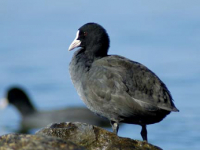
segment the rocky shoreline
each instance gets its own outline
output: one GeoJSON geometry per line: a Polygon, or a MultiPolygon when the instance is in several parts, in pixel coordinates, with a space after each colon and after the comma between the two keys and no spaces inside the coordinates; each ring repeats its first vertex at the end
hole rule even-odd
{"type": "Polygon", "coordinates": [[[123,138],[118,136],[113,133],[99,127],[83,123],[75,122],[66,122],[64,123],[56,123],[42,129],[38,131],[33,135],[29,134],[9,134],[0,136],[0,150],[163,150],[158,147],[142,141],[134,140],[127,138],[123,138]]]}

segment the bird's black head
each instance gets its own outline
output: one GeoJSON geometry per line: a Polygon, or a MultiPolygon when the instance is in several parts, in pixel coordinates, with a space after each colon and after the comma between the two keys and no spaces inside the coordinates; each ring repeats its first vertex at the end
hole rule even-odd
{"type": "Polygon", "coordinates": [[[69,51],[77,47],[81,47],[86,51],[97,56],[106,56],[108,51],[109,45],[109,37],[105,29],[101,26],[95,23],[88,23],[79,28],[79,29],[77,32],[76,36],[74,40],[70,46],[69,49],[69,51]]]}
{"type": "Polygon", "coordinates": [[[28,99],[27,95],[25,93],[22,89],[18,88],[14,88],[16,87],[9,89],[7,95],[7,99],[9,103],[15,105],[15,103],[19,103],[19,101],[27,101],[28,99]]]}
{"type": "Polygon", "coordinates": [[[31,102],[30,102],[29,98],[23,89],[16,87],[12,87],[14,88],[10,88],[7,93],[7,101],[11,104],[15,106],[22,114],[22,115],[26,115],[31,113],[35,111],[35,109],[31,102]]]}

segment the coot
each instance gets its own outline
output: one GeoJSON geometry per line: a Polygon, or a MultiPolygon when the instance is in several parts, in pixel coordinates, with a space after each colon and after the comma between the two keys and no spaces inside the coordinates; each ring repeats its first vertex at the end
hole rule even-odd
{"type": "Polygon", "coordinates": [[[76,36],[74,40],[69,47],[69,51],[70,51],[77,47],[82,47],[75,52],[70,64],[69,69],[72,81],[80,97],[91,111],[110,120],[112,126],[113,132],[117,134],[119,126],[119,123],[137,124],[142,126],[141,135],[144,141],[147,141],[147,134],[146,125],[159,122],[168,115],[172,111],[178,111],[173,102],[171,94],[164,83],[153,72],[143,65],[139,63],[118,55],[109,55],[107,54],[109,46],[109,37],[105,29],[97,23],[87,23],[78,29],[76,36]]]}
{"type": "Polygon", "coordinates": [[[23,88],[16,86],[18,87],[12,87],[7,90],[7,96],[0,103],[0,108],[6,107],[7,104],[10,104],[17,108],[21,115],[22,116],[21,127],[20,131],[25,132],[29,132],[30,129],[34,129],[44,127],[48,125],[49,124],[57,122],[67,122],[65,121],[72,122],[84,122],[89,123],[95,125],[106,126],[110,123],[106,120],[98,117],[86,108],[84,107],[68,107],[63,109],[44,111],[40,111],[36,109],[30,100],[29,96],[27,94],[23,88]]]}

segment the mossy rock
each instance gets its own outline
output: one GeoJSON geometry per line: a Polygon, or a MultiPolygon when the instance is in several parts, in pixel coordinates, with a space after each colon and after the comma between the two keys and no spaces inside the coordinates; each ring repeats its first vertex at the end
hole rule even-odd
{"type": "Polygon", "coordinates": [[[0,150],[84,150],[86,149],[73,143],[69,141],[65,141],[60,138],[56,137],[47,136],[43,135],[36,135],[18,134],[9,134],[1,136],[0,137],[0,150]]]}
{"type": "Polygon", "coordinates": [[[58,137],[66,141],[70,141],[76,144],[84,147],[89,150],[103,150],[101,149],[108,150],[162,150],[162,149],[156,146],[154,146],[146,142],[135,140],[133,140],[129,138],[124,138],[120,137],[113,133],[99,127],[90,125],[84,123],[80,123],[76,122],[77,123],[72,123],[68,122],[70,123],[62,123],[54,124],[48,127],[42,129],[35,134],[40,135],[45,135],[49,136],[58,137]]]}

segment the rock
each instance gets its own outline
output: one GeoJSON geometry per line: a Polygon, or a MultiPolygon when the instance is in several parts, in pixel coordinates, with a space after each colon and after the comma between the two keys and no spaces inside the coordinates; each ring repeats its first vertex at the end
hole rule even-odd
{"type": "Polygon", "coordinates": [[[8,134],[0,137],[0,150],[84,150],[86,149],[73,143],[69,141],[65,141],[60,138],[56,137],[41,135],[36,135],[18,134],[8,134]]]}
{"type": "Polygon", "coordinates": [[[103,129],[96,126],[89,125],[84,123],[78,123],[80,122],[73,123],[67,122],[69,123],[65,123],[53,124],[50,126],[42,129],[35,134],[40,135],[44,135],[49,136],[58,137],[64,140],[65,141],[70,141],[76,144],[84,147],[89,150],[163,150],[160,148],[152,145],[146,142],[134,140],[127,138],[118,137],[117,135],[113,133],[103,129]]]}
{"type": "Polygon", "coordinates": [[[57,123],[53,124],[48,127],[44,128],[39,131],[34,135],[24,134],[9,134],[0,136],[0,150],[161,150],[161,148],[152,145],[145,142],[119,137],[115,134],[99,127],[77,122],[73,123],[67,122],[69,123],[57,123]]]}

